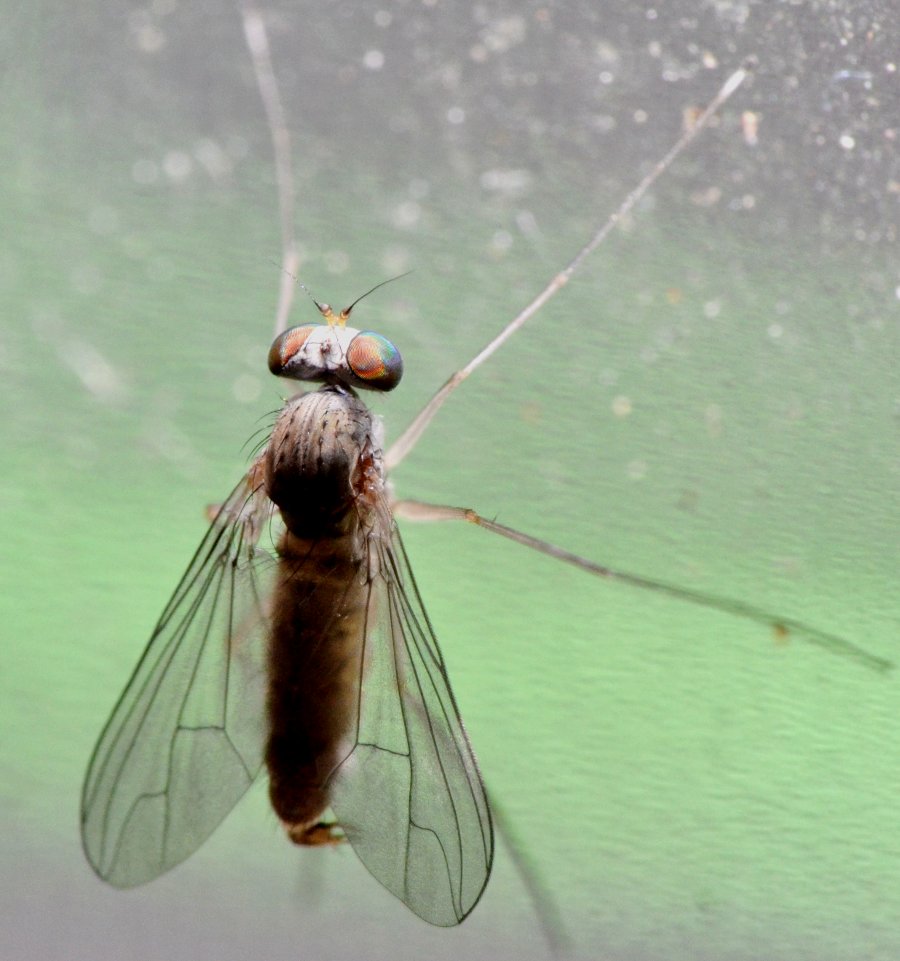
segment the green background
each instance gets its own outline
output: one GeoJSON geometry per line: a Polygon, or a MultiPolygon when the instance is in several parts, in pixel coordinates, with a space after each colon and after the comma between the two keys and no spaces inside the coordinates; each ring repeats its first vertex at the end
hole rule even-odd
{"type": "MultiPolygon", "coordinates": [[[[600,562],[754,604],[837,633],[875,655],[898,662],[898,216],[896,17],[874,4],[455,4],[427,3],[283,3],[265,10],[294,145],[302,278],[319,298],[341,306],[393,273],[416,271],[358,305],[354,319],[396,341],[407,365],[402,387],[374,404],[394,438],[429,396],[558,271],[680,132],[684,111],[702,105],[746,55],[758,57],[757,73],[629,221],[518,337],[464,385],[393,480],[399,495],[470,507],[600,562]]],[[[376,884],[349,851],[297,851],[285,842],[261,788],[253,791],[197,856],[161,880],[131,893],[114,892],[95,879],[79,851],[77,812],[81,779],[97,735],[203,530],[203,507],[228,492],[246,465],[245,442],[281,400],[265,366],[279,277],[278,221],[270,149],[236,10],[230,3],[159,0],[148,5],[8,4],[0,60],[0,310],[0,609],[4,633],[0,698],[0,955],[33,958],[544,958],[549,951],[532,903],[502,844],[484,901],[458,931],[429,929],[376,884]]],[[[473,528],[407,525],[403,532],[481,767],[579,958],[896,958],[900,952],[900,691],[897,678],[730,616],[596,580],[473,528]]],[[[296,321],[316,319],[310,302],[299,300],[296,321]]]]}

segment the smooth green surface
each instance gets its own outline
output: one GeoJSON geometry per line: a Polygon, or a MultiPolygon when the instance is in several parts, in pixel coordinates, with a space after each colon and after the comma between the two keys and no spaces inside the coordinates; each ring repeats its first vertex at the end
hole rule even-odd
{"type": "MultiPolygon", "coordinates": [[[[866,42],[811,5],[804,26],[721,5],[699,25],[684,11],[597,15],[595,10],[283,5],[270,24],[295,147],[303,282],[338,307],[391,273],[416,272],[358,305],[355,319],[398,342],[408,371],[398,392],[375,403],[393,438],[431,394],[561,267],[677,133],[683,109],[703,102],[747,52],[760,57],[759,74],[628,224],[518,337],[465,384],[394,479],[398,494],[466,506],[619,568],[746,601],[833,631],[879,657],[898,662],[898,524],[896,202],[880,143],[890,143],[888,42],[883,25],[866,42]],[[739,123],[745,109],[760,115],[759,145],[749,146],[739,123]],[[870,71],[870,81],[840,79],[839,70],[870,71]],[[694,68],[706,50],[720,65],[694,68]]],[[[0,420],[0,611],[6,639],[0,683],[3,955],[46,958],[543,957],[547,952],[532,907],[503,847],[484,902],[458,932],[430,930],[376,885],[350,852],[292,851],[257,789],[195,858],[163,880],[128,894],[103,888],[81,858],[76,824],[80,784],[93,742],[203,530],[203,506],[227,493],[247,461],[242,445],[281,401],[265,366],[278,280],[277,218],[267,137],[232,5],[158,5],[125,13],[34,6],[11,17],[15,42],[2,80],[0,420]]],[[[897,678],[726,615],[605,583],[466,527],[405,528],[410,554],[486,778],[559,910],[577,956],[617,958],[895,958],[900,950],[900,696],[897,678]]],[[[315,309],[301,298],[294,315],[309,320],[315,309]]]]}

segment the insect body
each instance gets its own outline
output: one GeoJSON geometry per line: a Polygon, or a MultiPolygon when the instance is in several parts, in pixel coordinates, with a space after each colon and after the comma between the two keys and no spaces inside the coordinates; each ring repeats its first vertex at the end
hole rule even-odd
{"type": "Polygon", "coordinates": [[[274,341],[268,360],[274,373],[323,382],[321,389],[289,399],[278,417],[269,442],[219,511],[159,623],[93,754],[82,795],[82,834],[87,856],[100,877],[123,888],[148,881],[186,858],[205,840],[266,765],[272,804],[292,841],[305,845],[330,844],[346,838],[373,875],[420,916],[436,925],[456,925],[474,908],[487,882],[493,855],[493,831],[484,788],[451,691],[442,657],[419,597],[386,497],[379,424],[352,387],[388,390],[398,383],[402,369],[398,351],[381,336],[345,327],[350,307],[339,315],[319,304],[328,324],[291,328],[274,341]],[[269,525],[276,527],[276,558],[257,544],[269,525]],[[330,808],[337,821],[322,820],[330,808]]]}

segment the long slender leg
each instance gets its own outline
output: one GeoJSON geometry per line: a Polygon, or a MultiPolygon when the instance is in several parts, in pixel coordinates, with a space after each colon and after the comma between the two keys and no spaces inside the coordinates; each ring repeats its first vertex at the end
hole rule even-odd
{"type": "Polygon", "coordinates": [[[267,118],[275,158],[279,212],[282,240],[282,268],[274,336],[284,331],[288,325],[288,316],[293,302],[295,282],[299,261],[294,231],[295,200],[290,137],[277,82],[272,65],[267,33],[261,13],[248,1],[240,5],[246,42],[250,53],[258,88],[267,118]]]}
{"type": "Polygon", "coordinates": [[[744,67],[730,75],[719,91],[693,123],[627,196],[624,201],[564,268],[552,278],[545,288],[474,357],[462,368],[454,373],[432,397],[405,431],[385,453],[385,467],[389,473],[411,452],[438,411],[457,387],[544,306],[546,302],[564,286],[589,255],[604,242],[608,235],[635,206],[655,182],[700,133],[710,120],[745,80],[748,72],[744,67]]]}
{"type": "Polygon", "coordinates": [[[596,563],[550,543],[483,517],[471,509],[431,504],[410,500],[404,500],[393,503],[394,516],[415,521],[465,521],[571,565],[589,574],[669,596],[701,606],[721,611],[768,627],[780,638],[795,635],[830,652],[853,660],[870,669],[882,672],[889,670],[895,665],[890,660],[874,655],[849,640],[791,617],[777,615],[758,606],[734,599],[696,591],[596,563]]]}

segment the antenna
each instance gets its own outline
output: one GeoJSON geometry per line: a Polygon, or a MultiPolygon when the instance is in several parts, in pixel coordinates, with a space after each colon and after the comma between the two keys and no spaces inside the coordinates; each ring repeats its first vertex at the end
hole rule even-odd
{"type": "Polygon", "coordinates": [[[360,301],[379,288],[404,277],[414,271],[410,270],[401,274],[378,283],[359,297],[350,305],[337,314],[329,304],[318,302],[307,286],[296,278],[292,277],[296,284],[300,288],[309,296],[329,325],[334,326],[345,326],[352,310],[360,301]]]}
{"type": "Polygon", "coordinates": [[[376,285],[356,299],[351,305],[347,307],[341,312],[339,322],[341,325],[345,324],[353,308],[363,299],[373,292],[389,283],[399,280],[413,272],[412,269],[401,274],[381,282],[376,285]]]}

